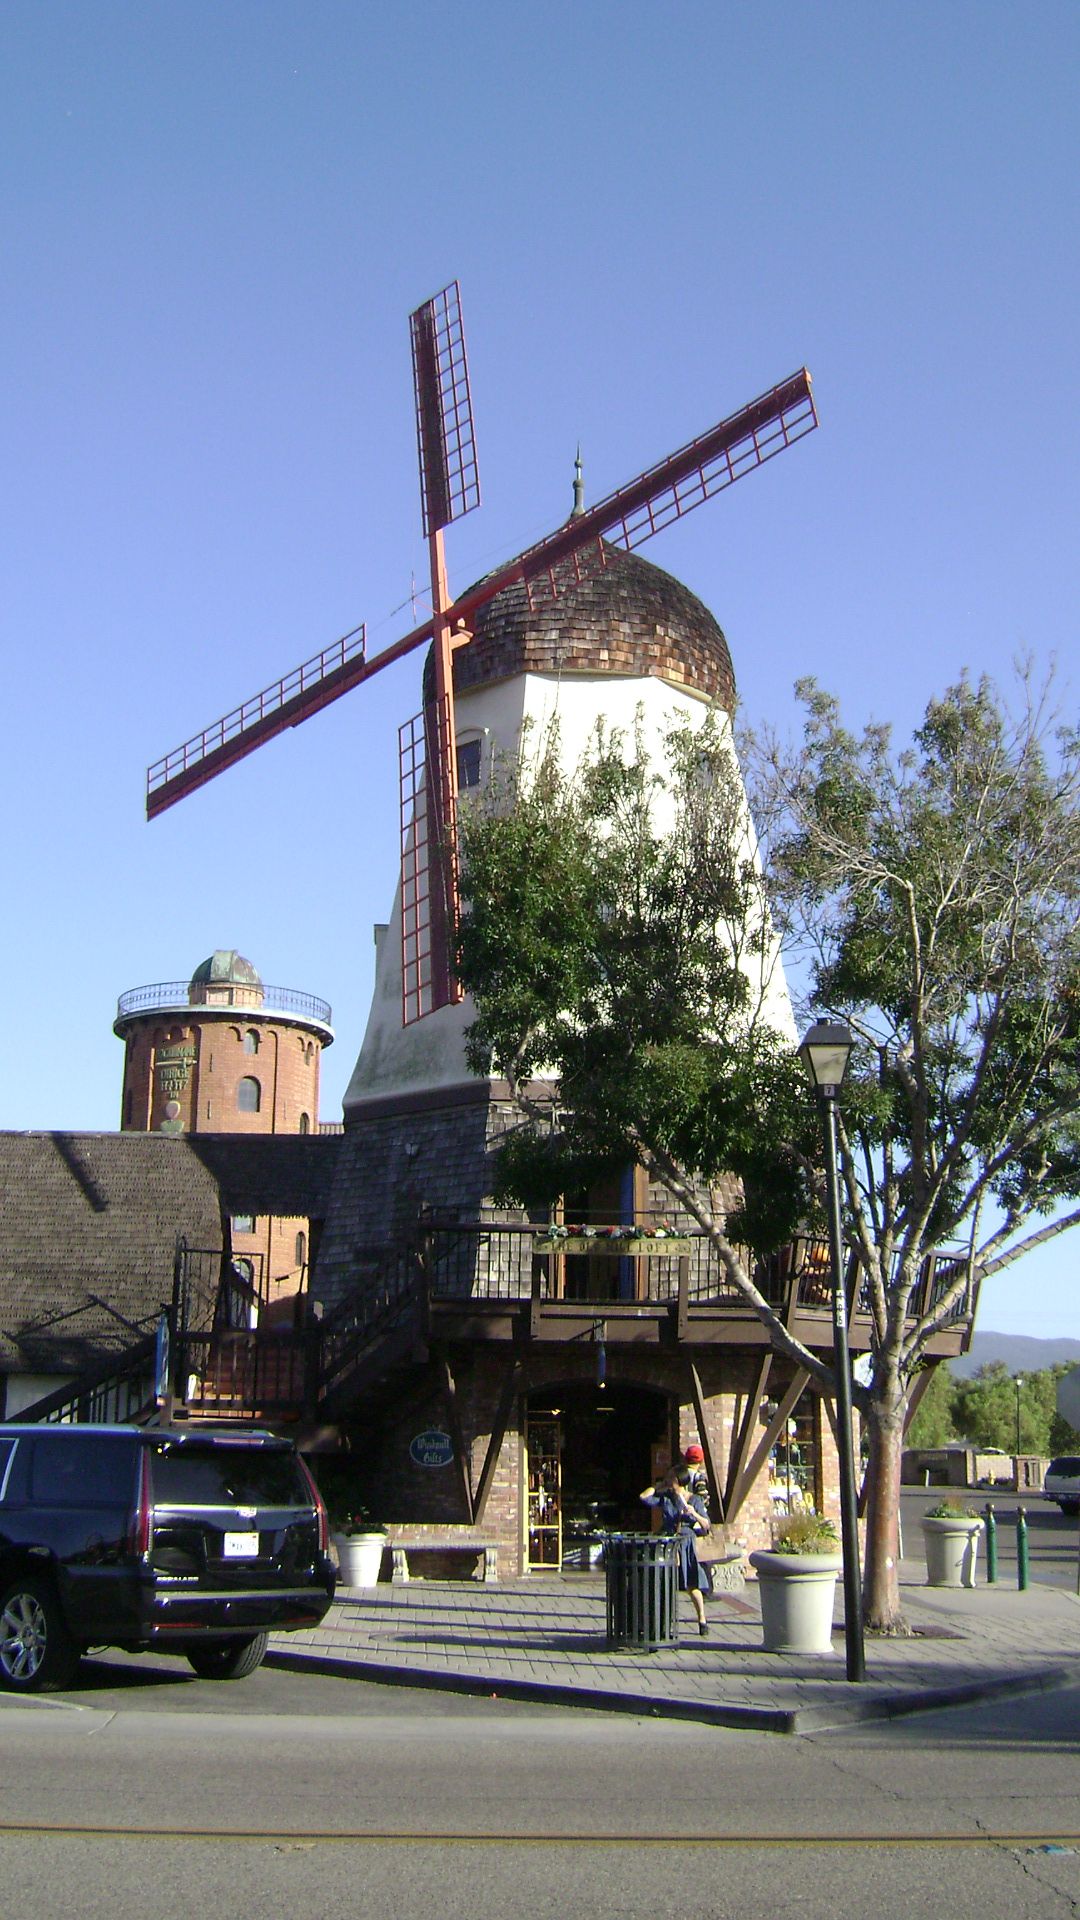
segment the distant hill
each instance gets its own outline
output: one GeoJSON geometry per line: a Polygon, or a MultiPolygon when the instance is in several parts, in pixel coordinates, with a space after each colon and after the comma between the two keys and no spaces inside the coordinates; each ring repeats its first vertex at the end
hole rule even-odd
{"type": "Polygon", "coordinates": [[[1046,1339],[987,1331],[976,1331],[969,1354],[950,1362],[952,1374],[958,1378],[968,1378],[981,1366],[997,1362],[1002,1362],[1010,1374],[1033,1372],[1061,1364],[1080,1364],[1080,1340],[1063,1337],[1046,1339]]]}

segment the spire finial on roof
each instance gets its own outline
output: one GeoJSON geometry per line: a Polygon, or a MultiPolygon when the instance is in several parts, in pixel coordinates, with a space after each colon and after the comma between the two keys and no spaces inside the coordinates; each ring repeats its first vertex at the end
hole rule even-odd
{"type": "Polygon", "coordinates": [[[570,519],[581,517],[585,513],[584,498],[584,490],[580,444],[579,442],[575,458],[574,501],[570,519]]]}

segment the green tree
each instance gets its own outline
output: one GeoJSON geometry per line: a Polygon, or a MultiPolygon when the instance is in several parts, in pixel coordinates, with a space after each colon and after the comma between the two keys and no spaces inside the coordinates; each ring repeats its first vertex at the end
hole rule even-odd
{"type": "Polygon", "coordinates": [[[971,1378],[957,1382],[953,1400],[953,1414],[958,1434],[973,1445],[1000,1448],[1005,1452],[1048,1456],[1070,1443],[1054,1439],[1055,1431],[1072,1432],[1056,1413],[1056,1392],[1058,1380],[1068,1368],[1060,1367],[1011,1376],[1000,1361],[981,1366],[971,1378]]]}
{"type": "Polygon", "coordinates": [[[750,1278],[748,1250],[778,1246],[794,1232],[806,1208],[805,1157],[817,1132],[806,1084],[789,1040],[776,1027],[787,1010],[763,882],[727,722],[712,715],[699,730],[676,726],[667,737],[663,765],[653,764],[638,729],[632,740],[600,728],[581,766],[566,770],[555,729],[462,808],[459,973],[477,1008],[466,1046],[471,1068],[506,1078],[524,1119],[500,1151],[497,1197],[540,1204],[636,1161],[682,1202],[709,1235],[727,1274],[753,1302],[779,1347],[826,1383],[829,1371],[796,1342],[750,1278]],[[730,1173],[741,1178],[744,1198],[736,1214],[717,1215],[709,1186],[730,1173]]]}
{"type": "Polygon", "coordinates": [[[759,1313],[773,1343],[829,1390],[831,1369],[794,1339],[752,1283],[752,1254],[779,1243],[823,1207],[819,1122],[775,1004],[777,929],[810,1006],[849,1023],[860,1044],[842,1103],[840,1142],[845,1234],[872,1317],[872,1377],[855,1395],[868,1429],[867,1622],[884,1630],[902,1627],[896,1576],[900,1457],[910,1384],[936,1331],[969,1311],[974,1283],[1080,1220],[1080,886],[1080,741],[1056,727],[1037,698],[1012,717],[989,684],[963,681],[931,704],[909,750],[897,754],[885,727],[849,735],[834,700],[806,682],[804,739],[793,748],[764,737],[747,742],[754,813],[765,867],[767,897],[725,721],[673,731],[660,767],[634,742],[601,735],[581,768],[566,774],[550,739],[463,816],[460,975],[478,1010],[469,1039],[470,1065],[508,1079],[524,1119],[501,1161],[505,1194],[527,1201],[554,1197],[604,1168],[638,1161],[670,1188],[709,1237],[730,1280],[759,1313]],[[960,1247],[954,1279],[914,1312],[928,1255],[960,1247]],[[745,1200],[736,1215],[719,1213],[711,1189],[721,1172],[739,1175],[745,1200]]]}
{"type": "Polygon", "coordinates": [[[1001,1361],[981,1366],[974,1375],[957,1383],[953,1403],[954,1419],[959,1436],[973,1446],[999,1448],[1009,1453],[1016,1451],[1018,1398],[1021,1402],[1021,1433],[1031,1434],[1031,1422],[1025,1420],[1022,1402],[1023,1386],[1019,1390],[1001,1361]]]}
{"type": "Polygon", "coordinates": [[[1080,979],[1080,741],[1075,728],[1062,728],[1025,673],[1014,712],[989,682],[963,679],[930,705],[909,749],[897,754],[887,728],[871,725],[857,739],[843,727],[836,701],[808,681],[800,689],[807,716],[802,744],[793,750],[761,739],[753,753],[755,815],[767,843],[774,911],[815,1006],[848,1023],[860,1044],[841,1110],[841,1154],[847,1237],[867,1290],[873,1321],[873,1372],[863,1404],[870,1430],[866,1587],[869,1619],[885,1629],[900,1622],[896,1572],[899,1463],[910,1383],[933,1334],[967,1309],[973,1284],[1080,1221],[1080,979]],[[917,1286],[928,1255],[944,1247],[967,1251],[953,1279],[916,1316],[917,1286]]]}
{"type": "Polygon", "coordinates": [[[905,1438],[909,1447],[928,1448],[945,1446],[957,1440],[953,1408],[957,1384],[947,1363],[941,1363],[933,1367],[930,1382],[920,1401],[905,1438]]]}

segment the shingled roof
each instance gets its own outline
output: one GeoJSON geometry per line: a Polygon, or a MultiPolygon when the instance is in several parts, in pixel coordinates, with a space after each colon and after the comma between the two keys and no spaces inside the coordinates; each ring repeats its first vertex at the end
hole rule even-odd
{"type": "Polygon", "coordinates": [[[224,1217],[237,1211],[321,1219],[340,1138],[336,1136],[180,1136],[51,1132],[0,1135],[0,1371],[72,1371],[130,1345],[134,1334],[151,1330],[161,1307],[171,1299],[174,1252],[180,1235],[191,1247],[221,1251],[224,1217]]]}
{"type": "Polygon", "coordinates": [[[731,714],[735,705],[735,680],[726,638],[709,609],[678,580],[639,555],[604,543],[604,565],[568,587],[555,599],[530,609],[525,586],[511,585],[476,612],[472,643],[455,653],[453,671],[457,694],[522,672],[659,677],[699,692],[731,714]]]}

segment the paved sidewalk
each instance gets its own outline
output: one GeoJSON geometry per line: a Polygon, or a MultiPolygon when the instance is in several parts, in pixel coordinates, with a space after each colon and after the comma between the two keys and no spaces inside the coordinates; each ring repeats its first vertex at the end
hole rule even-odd
{"type": "Polygon", "coordinates": [[[686,1597],[680,1596],[680,1642],[652,1653],[607,1649],[603,1576],[538,1577],[490,1586],[470,1582],[421,1580],[364,1590],[344,1589],[317,1630],[273,1637],[270,1657],[275,1664],[308,1665],[365,1679],[696,1720],[768,1731],[801,1732],[1027,1690],[1080,1682],[1080,1601],[1064,1590],[1034,1584],[1026,1593],[1001,1585],[964,1591],[926,1588],[922,1568],[911,1562],[901,1570],[902,1597],[913,1638],[866,1640],[866,1684],[846,1682],[839,1592],[833,1656],[787,1656],[763,1652],[756,1583],[748,1582],[744,1596],[718,1595],[708,1603],[709,1638],[699,1638],[686,1597]]]}

